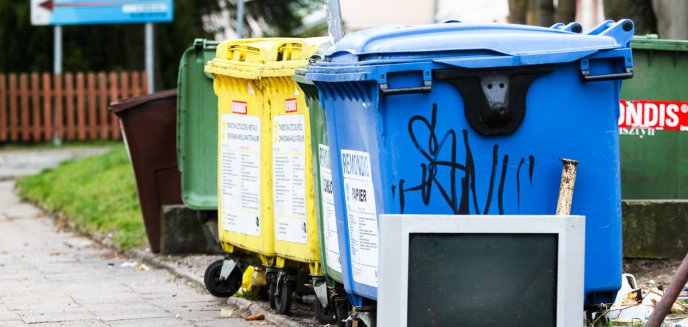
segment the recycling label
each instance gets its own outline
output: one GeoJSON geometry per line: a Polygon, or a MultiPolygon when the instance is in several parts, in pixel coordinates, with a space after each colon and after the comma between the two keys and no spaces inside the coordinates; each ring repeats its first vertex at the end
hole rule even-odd
{"type": "Polygon", "coordinates": [[[275,225],[275,235],[277,240],[305,244],[307,240],[306,209],[305,152],[306,145],[305,122],[305,115],[298,114],[290,115],[276,115],[273,119],[273,194],[275,225]]]}
{"type": "Polygon", "coordinates": [[[349,232],[352,267],[354,281],[360,283],[375,287],[378,285],[378,235],[377,216],[374,189],[371,173],[370,153],[365,152],[341,149],[341,165],[343,174],[348,226],[349,232]]]}
{"type": "Polygon", "coordinates": [[[340,273],[342,272],[339,245],[338,241],[333,189],[332,175],[330,161],[329,147],[323,144],[319,144],[319,155],[320,197],[322,212],[324,238],[327,264],[329,268],[340,273]]]}
{"type": "Polygon", "coordinates": [[[220,154],[221,216],[221,222],[223,230],[256,236],[260,234],[260,176],[261,122],[259,117],[231,114],[223,114],[221,118],[220,133],[220,154]]]}

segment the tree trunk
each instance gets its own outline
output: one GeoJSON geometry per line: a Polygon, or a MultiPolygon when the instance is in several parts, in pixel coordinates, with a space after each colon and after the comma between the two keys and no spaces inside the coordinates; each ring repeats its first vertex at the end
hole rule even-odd
{"type": "Polygon", "coordinates": [[[615,21],[626,18],[633,20],[635,25],[635,34],[640,35],[657,33],[657,21],[652,6],[651,0],[603,0],[605,17],[615,21]]]}
{"type": "Polygon", "coordinates": [[[540,26],[547,27],[554,25],[554,9],[553,0],[537,0],[536,10],[537,8],[536,19],[536,24],[540,26]]]}
{"type": "Polygon", "coordinates": [[[508,22],[516,24],[527,24],[526,17],[528,6],[528,0],[509,0],[509,13],[508,22]]]}
{"type": "Polygon", "coordinates": [[[558,0],[558,3],[556,11],[556,21],[566,24],[570,23],[575,21],[576,17],[576,0],[558,0]]]}
{"type": "Polygon", "coordinates": [[[665,39],[688,39],[688,20],[685,19],[688,17],[688,1],[684,0],[652,0],[654,11],[657,17],[657,26],[659,37],[665,39]]]}

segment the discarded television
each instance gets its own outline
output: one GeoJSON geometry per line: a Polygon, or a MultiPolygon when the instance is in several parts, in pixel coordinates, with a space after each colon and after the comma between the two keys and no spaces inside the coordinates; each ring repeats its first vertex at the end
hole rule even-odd
{"type": "Polygon", "coordinates": [[[581,326],[584,321],[584,276],[585,220],[584,216],[489,216],[403,215],[380,215],[379,281],[377,311],[377,326],[581,326]]]}

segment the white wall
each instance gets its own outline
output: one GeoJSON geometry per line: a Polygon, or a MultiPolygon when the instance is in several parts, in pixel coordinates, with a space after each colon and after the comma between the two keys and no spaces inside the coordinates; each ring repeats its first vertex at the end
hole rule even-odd
{"type": "Polygon", "coordinates": [[[357,30],[364,28],[390,24],[399,25],[414,25],[432,23],[432,0],[340,0],[340,5],[343,19],[348,31],[357,30]]]}
{"type": "MultiPolygon", "coordinates": [[[[340,0],[343,19],[349,31],[370,27],[392,24],[401,25],[409,25],[428,24],[433,22],[432,15],[433,0],[340,0]]],[[[506,23],[508,15],[508,0],[437,0],[438,4],[437,18],[439,22],[454,19],[471,23],[506,23]]],[[[587,29],[595,26],[603,21],[602,0],[577,0],[577,20],[587,29]]]]}

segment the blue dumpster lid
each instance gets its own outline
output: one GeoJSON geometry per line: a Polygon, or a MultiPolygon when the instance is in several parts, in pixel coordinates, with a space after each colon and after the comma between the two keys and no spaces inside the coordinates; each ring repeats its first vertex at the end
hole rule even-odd
{"type": "Polygon", "coordinates": [[[519,66],[571,62],[601,51],[628,48],[634,31],[631,20],[622,20],[617,22],[607,21],[592,30],[583,33],[580,24],[572,23],[568,25],[557,24],[549,28],[509,24],[466,24],[457,22],[410,27],[394,26],[387,26],[363,30],[346,36],[338,43],[327,51],[323,60],[315,65],[308,68],[312,80],[329,80],[328,76],[317,73],[336,72],[340,74],[357,70],[353,67],[368,65],[382,65],[428,61],[455,67],[476,68],[519,66]]]}

